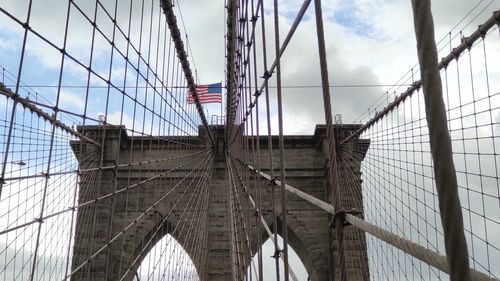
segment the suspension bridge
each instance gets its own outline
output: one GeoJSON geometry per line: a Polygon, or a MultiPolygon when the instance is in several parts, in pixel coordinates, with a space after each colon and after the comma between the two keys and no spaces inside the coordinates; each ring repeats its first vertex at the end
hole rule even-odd
{"type": "MultiPolygon", "coordinates": [[[[354,122],[342,123],[333,90],[331,70],[343,66],[329,64],[330,51],[324,42],[333,34],[324,32],[325,14],[321,0],[305,0],[293,14],[289,29],[282,29],[279,0],[227,0],[224,7],[225,56],[224,109],[220,116],[207,115],[184,22],[180,1],[165,0],[129,1],[60,1],[52,8],[49,2],[28,0],[0,3],[0,62],[2,69],[0,88],[0,280],[302,280],[302,275],[309,280],[498,280],[500,276],[500,77],[500,12],[497,1],[480,1],[441,41],[436,36],[429,0],[411,1],[418,63],[354,122]],[[321,94],[323,118],[310,135],[284,135],[284,106],[289,88],[282,83],[283,68],[296,31],[308,16],[315,40],[306,44],[316,55],[306,60],[317,60],[321,94]],[[476,18],[485,19],[468,34],[456,27],[463,22],[467,27],[476,18]],[[297,255],[305,270],[292,258],[297,255]],[[41,60],[50,68],[38,67],[41,60]]],[[[306,107],[309,93],[305,93],[302,100],[306,107]]]]}

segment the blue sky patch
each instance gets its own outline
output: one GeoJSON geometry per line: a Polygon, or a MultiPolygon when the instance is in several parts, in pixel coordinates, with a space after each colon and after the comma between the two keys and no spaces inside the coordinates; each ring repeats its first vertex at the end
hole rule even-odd
{"type": "Polygon", "coordinates": [[[346,6],[334,12],[334,14],[329,16],[328,20],[336,23],[350,30],[354,33],[361,36],[371,38],[375,37],[375,31],[372,25],[364,19],[359,16],[359,12],[356,6],[350,2],[346,2],[346,6]]]}

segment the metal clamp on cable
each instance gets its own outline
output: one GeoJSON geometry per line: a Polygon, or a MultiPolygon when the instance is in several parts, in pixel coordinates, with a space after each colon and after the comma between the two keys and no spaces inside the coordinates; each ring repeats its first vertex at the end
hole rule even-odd
{"type": "Polygon", "coordinates": [[[280,254],[284,251],[280,249],[279,249],[275,251],[273,256],[270,256],[273,258],[278,259],[280,258],[280,254]]]}
{"type": "Polygon", "coordinates": [[[278,178],[280,177],[275,177],[270,180],[270,184],[268,185],[273,186],[277,186],[277,185],[276,181],[281,179],[278,178]]]}
{"type": "Polygon", "coordinates": [[[500,25],[500,11],[495,11],[494,13],[493,11],[493,16],[497,23],[497,25],[500,25]]]}
{"type": "Polygon", "coordinates": [[[347,226],[352,225],[347,221],[345,220],[345,216],[346,214],[350,214],[356,216],[360,214],[362,214],[363,213],[355,208],[351,208],[353,209],[347,210],[343,209],[336,211],[333,217],[331,225],[332,228],[335,228],[335,222],[339,217],[343,223],[344,226],[347,226]]]}
{"type": "Polygon", "coordinates": [[[261,78],[268,80],[271,76],[270,72],[267,70],[266,70],[261,78]]]}
{"type": "Polygon", "coordinates": [[[254,213],[255,218],[256,217],[259,217],[260,215],[260,210],[257,209],[254,213]]]}

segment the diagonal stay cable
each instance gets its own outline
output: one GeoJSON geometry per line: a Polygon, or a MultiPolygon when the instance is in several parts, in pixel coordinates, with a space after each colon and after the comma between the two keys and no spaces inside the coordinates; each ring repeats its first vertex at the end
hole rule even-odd
{"type": "MultiPolygon", "coordinates": [[[[231,157],[231,162],[236,174],[240,184],[241,185],[246,196],[254,209],[255,209],[260,221],[269,237],[273,237],[274,236],[272,232],[264,218],[261,212],[257,206],[255,202],[243,180],[236,167],[234,167],[235,165],[233,159],[239,160],[230,151],[229,154],[231,157]]],[[[289,268],[289,275],[293,281],[298,281],[298,279],[292,268],[289,268]]],[[[279,256],[283,261],[284,263],[284,256],[282,252],[281,253],[280,251],[279,256]]],[[[271,239],[272,242],[275,243],[275,240],[271,239]]]]}
{"type": "Polygon", "coordinates": [[[215,141],[211,132],[209,129],[207,120],[204,112],[200,102],[199,96],[197,92],[194,78],[187,58],[187,54],[184,49],[184,45],[182,41],[180,32],[173,10],[173,5],[171,0],[161,0],[161,4],[164,13],[167,19],[167,23],[170,30],[171,36],[176,48],[179,60],[180,60],[188,85],[189,90],[194,99],[197,110],[207,134],[209,137],[211,142],[214,143],[215,141]]]}
{"type": "MultiPolygon", "coordinates": [[[[412,242],[389,231],[385,230],[362,219],[346,213],[345,217],[346,221],[352,225],[362,230],[420,260],[444,272],[449,274],[450,271],[446,257],[441,255],[422,246],[412,242]]],[[[303,199],[325,211],[333,215],[335,214],[335,210],[334,206],[296,188],[288,184],[285,184],[285,189],[289,192],[303,199]]],[[[275,184],[281,186],[281,182],[277,179],[273,179],[268,175],[263,172],[258,170],[237,158],[236,159],[251,171],[269,181],[274,181],[275,184]]],[[[470,269],[472,280],[490,281],[499,279],[492,278],[483,273],[471,268],[470,269]]]]}
{"type": "MultiPolygon", "coordinates": [[[[248,227],[245,222],[242,208],[243,208],[240,200],[238,194],[236,183],[234,177],[234,173],[232,168],[231,161],[228,161],[226,166],[228,171],[230,186],[230,193],[231,199],[230,201],[234,202],[232,209],[237,209],[233,213],[234,217],[232,218],[236,220],[236,216],[238,216],[240,221],[235,224],[241,225],[241,230],[244,235],[244,245],[242,246],[243,250],[240,250],[240,254],[244,256],[245,252],[248,252],[249,256],[251,256],[251,252],[250,237],[248,234],[248,227]],[[244,251],[246,246],[247,251],[244,251]]],[[[244,259],[249,258],[249,257],[244,257],[244,259]]]]}
{"type": "Polygon", "coordinates": [[[248,105],[248,109],[245,113],[243,119],[244,123],[248,118],[256,104],[258,99],[265,89],[267,81],[272,77],[272,74],[275,70],[277,66],[277,61],[282,57],[286,50],[290,41],[303,18],[312,0],[305,0],[298,13],[284,40],[279,49],[279,56],[275,58],[270,68],[265,70],[263,77],[264,80],[260,87],[256,90],[254,95],[255,97],[253,101],[248,105]]]}
{"type": "Polygon", "coordinates": [[[65,213],[71,211],[81,208],[88,205],[94,204],[105,199],[116,196],[116,195],[128,190],[130,190],[157,179],[162,177],[172,172],[177,171],[200,158],[201,157],[197,157],[190,161],[178,166],[164,171],[158,174],[143,180],[139,182],[117,190],[101,196],[97,198],[84,202],[72,207],[70,207],[52,214],[46,215],[41,218],[37,218],[29,222],[10,228],[0,231],[0,235],[13,231],[17,229],[23,228],[33,224],[65,213]]]}
{"type": "Polygon", "coordinates": [[[56,176],[69,174],[80,173],[84,173],[97,171],[102,170],[108,170],[118,168],[131,167],[151,164],[155,164],[168,161],[181,159],[194,156],[203,152],[204,151],[198,151],[200,152],[191,153],[184,155],[165,158],[135,162],[104,166],[102,167],[97,167],[81,169],[69,170],[68,171],[52,172],[48,174],[44,173],[22,176],[5,178],[4,181],[12,181],[28,179],[33,178],[40,178],[48,176],[56,176]]]}
{"type": "MultiPolygon", "coordinates": [[[[489,30],[500,23],[500,10],[496,10],[493,14],[486,22],[479,26],[475,32],[468,37],[464,37],[461,44],[455,48],[445,57],[439,62],[438,67],[440,69],[446,69],[450,62],[456,59],[479,39],[483,38],[489,30]]],[[[354,139],[355,137],[360,135],[397,107],[417,90],[422,86],[422,79],[414,82],[412,86],[410,87],[386,107],[361,127],[343,140],[338,144],[340,145],[354,139]]]]}
{"type": "Polygon", "coordinates": [[[63,280],[66,280],[72,276],[95,258],[102,252],[106,249],[115,241],[122,235],[125,233],[143,217],[152,210],[178,187],[196,170],[201,166],[203,166],[213,157],[208,157],[203,161],[201,161],[173,187],[159,198],[156,202],[151,205],[147,210],[143,212],[131,222],[126,226],[117,234],[112,238],[103,246],[96,251],[87,259],[79,265],[73,269],[71,273],[65,276],[63,280]]]}
{"type": "MultiPolygon", "coordinates": [[[[154,239],[158,234],[158,233],[167,222],[167,220],[174,211],[175,213],[175,209],[187,193],[187,191],[193,188],[199,188],[200,184],[203,188],[203,184],[201,184],[206,179],[210,171],[214,161],[211,161],[207,169],[205,169],[204,173],[200,178],[198,182],[195,187],[192,187],[194,181],[191,181],[189,184],[171,207],[169,212],[164,216],[162,220],[151,235],[145,244],[142,248],[140,252],[125,272],[120,279],[120,281],[124,280],[133,268],[140,260],[145,254],[145,252],[149,246],[149,245],[153,243],[154,239]]],[[[191,205],[195,196],[200,196],[204,193],[200,192],[193,192],[190,197],[187,205],[184,209],[179,220],[174,228],[173,232],[180,223],[186,212],[191,205]]],[[[194,223],[190,225],[195,225],[194,223]]],[[[208,186],[207,184],[205,188],[208,186]]],[[[184,227],[184,223],[182,227],[184,227]]]]}

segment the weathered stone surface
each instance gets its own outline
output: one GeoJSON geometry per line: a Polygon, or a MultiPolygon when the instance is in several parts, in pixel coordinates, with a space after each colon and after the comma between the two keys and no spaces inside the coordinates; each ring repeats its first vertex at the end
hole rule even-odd
{"type": "MultiPolygon", "coordinates": [[[[195,264],[201,280],[232,280],[232,273],[229,218],[228,183],[226,168],[226,158],[223,152],[224,131],[222,127],[213,127],[218,143],[214,148],[215,155],[208,206],[204,207],[206,211],[207,233],[187,233],[192,227],[188,223],[195,212],[188,212],[187,217],[180,221],[181,211],[190,206],[188,199],[193,191],[184,183],[176,185],[185,176],[196,177],[195,173],[189,175],[196,163],[189,164],[177,171],[165,175],[145,184],[89,205],[78,210],[72,266],[73,270],[101,248],[166,193],[171,192],[153,210],[142,217],[126,232],[102,251],[96,257],[73,276],[72,280],[119,280],[128,268],[132,268],[124,280],[132,280],[136,270],[142,259],[157,241],[169,233],[182,245],[195,264]],[[207,250],[191,246],[201,239],[206,239],[207,250]],[[167,216],[166,223],[161,224],[167,216]]],[[[162,141],[157,138],[129,137],[121,127],[87,126],[78,129],[104,144],[103,149],[86,144],[72,143],[73,150],[81,163],[81,168],[95,167],[168,158],[202,151],[201,142],[194,137],[179,137],[185,145],[171,145],[173,138],[162,141]]],[[[298,197],[288,194],[287,215],[287,228],[290,245],[299,256],[312,280],[332,280],[334,274],[338,276],[338,261],[335,257],[336,247],[335,236],[330,226],[331,216],[298,197]]],[[[314,136],[285,136],[285,158],[287,183],[324,201],[331,201],[330,191],[325,180],[328,162],[324,149],[325,126],[317,126],[314,136]]],[[[116,169],[96,170],[82,176],[79,194],[79,203],[86,202],[141,181],[177,166],[187,160],[176,160],[151,163],[116,169]]],[[[370,142],[358,139],[354,144],[356,149],[339,150],[338,159],[341,187],[349,186],[349,190],[342,190],[342,203],[344,207],[362,210],[360,163],[370,142]]],[[[369,280],[365,235],[351,227],[346,227],[344,236],[349,280],[369,280]]],[[[256,180],[248,180],[248,188],[253,197],[257,198],[256,191],[260,190],[262,197],[262,215],[272,230],[273,226],[271,191],[274,187],[277,210],[281,210],[281,190],[262,179],[259,187],[256,180]]],[[[257,242],[259,236],[262,244],[269,238],[261,226],[259,234],[253,209],[245,202],[244,213],[247,228],[251,230],[250,243],[253,256],[260,246],[257,242]]],[[[261,137],[259,141],[261,154],[260,160],[262,172],[269,173],[269,145],[267,137],[261,137]]],[[[272,137],[273,165],[277,176],[279,164],[278,137],[272,137]]],[[[357,125],[338,125],[335,130],[337,140],[356,129],[357,125]]],[[[281,220],[282,214],[278,211],[278,234],[283,235],[281,220]]],[[[266,262],[274,262],[268,257],[264,257],[266,262]]],[[[254,152],[250,151],[250,161],[254,152]]],[[[206,133],[200,130],[201,137],[206,133]]]]}

